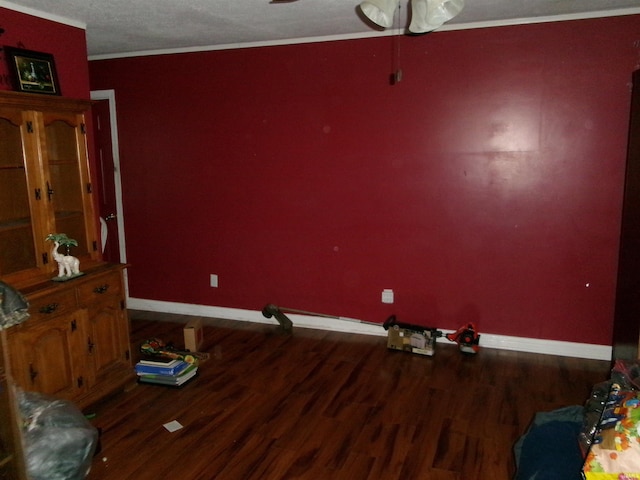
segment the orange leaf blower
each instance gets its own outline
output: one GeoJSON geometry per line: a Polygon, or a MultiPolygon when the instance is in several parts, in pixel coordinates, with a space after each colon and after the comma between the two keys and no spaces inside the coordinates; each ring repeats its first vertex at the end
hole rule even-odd
{"type": "Polygon", "coordinates": [[[480,337],[473,323],[469,323],[462,326],[456,331],[445,335],[447,339],[458,344],[460,351],[464,353],[474,354],[478,352],[479,348],[479,341],[480,337]]]}

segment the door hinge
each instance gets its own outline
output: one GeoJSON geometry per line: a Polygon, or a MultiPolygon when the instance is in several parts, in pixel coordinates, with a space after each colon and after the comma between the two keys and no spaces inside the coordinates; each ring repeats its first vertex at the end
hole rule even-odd
{"type": "Polygon", "coordinates": [[[89,354],[92,354],[95,346],[95,344],[93,344],[90,337],[88,337],[88,343],[87,345],[89,354]]]}
{"type": "Polygon", "coordinates": [[[93,251],[97,251],[98,250],[97,241],[94,240],[92,243],[92,245],[93,251]]]}
{"type": "Polygon", "coordinates": [[[35,191],[35,199],[37,200],[41,200],[41,190],[40,188],[36,188],[35,191]]]}
{"type": "Polygon", "coordinates": [[[80,126],[81,133],[84,135],[85,133],[86,135],[86,127],[85,123],[81,123],[80,126]]]}
{"type": "Polygon", "coordinates": [[[75,319],[71,321],[71,331],[73,332],[77,330],[77,323],[75,319]]]}
{"type": "Polygon", "coordinates": [[[45,252],[42,254],[43,264],[48,264],[49,262],[48,257],[48,253],[45,252]]]}
{"type": "Polygon", "coordinates": [[[27,121],[26,125],[27,127],[27,133],[32,133],[34,132],[33,127],[33,125],[31,121],[27,121]]]}
{"type": "Polygon", "coordinates": [[[88,194],[92,194],[92,185],[91,183],[87,183],[86,187],[87,191],[88,194]]]}

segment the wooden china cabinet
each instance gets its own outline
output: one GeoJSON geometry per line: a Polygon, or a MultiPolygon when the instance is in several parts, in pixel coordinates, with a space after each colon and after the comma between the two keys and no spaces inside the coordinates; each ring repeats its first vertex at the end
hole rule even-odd
{"type": "Polygon", "coordinates": [[[102,259],[88,162],[85,117],[91,105],[89,101],[45,95],[0,91],[0,279],[20,291],[29,300],[30,319],[2,332],[6,348],[6,368],[20,388],[71,400],[81,409],[130,383],[135,378],[130,357],[129,326],[125,305],[122,265],[106,264],[102,259]],[[80,259],[80,269],[84,275],[64,281],[57,281],[57,264],[51,255],[52,243],[45,240],[50,233],[63,233],[79,242],[70,253],[80,259]]]}
{"type": "Polygon", "coordinates": [[[17,480],[27,480],[21,436],[17,402],[10,376],[5,368],[7,363],[5,343],[5,337],[0,338],[0,479],[17,480]]]}

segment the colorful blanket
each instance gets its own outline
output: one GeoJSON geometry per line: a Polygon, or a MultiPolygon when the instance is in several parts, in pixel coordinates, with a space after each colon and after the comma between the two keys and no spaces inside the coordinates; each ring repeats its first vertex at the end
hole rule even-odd
{"type": "Polygon", "coordinates": [[[640,391],[622,390],[619,385],[614,384],[611,390],[591,446],[587,454],[583,468],[583,474],[587,480],[621,480],[640,479],[640,391]]]}

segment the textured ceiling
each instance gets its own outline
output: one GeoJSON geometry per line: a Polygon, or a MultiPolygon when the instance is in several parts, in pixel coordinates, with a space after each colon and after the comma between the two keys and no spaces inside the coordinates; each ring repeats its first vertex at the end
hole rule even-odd
{"type": "MultiPolygon", "coordinates": [[[[363,19],[358,10],[359,0],[165,0],[14,0],[0,2],[1,6],[86,28],[89,57],[97,58],[167,50],[238,46],[271,43],[292,43],[324,38],[355,38],[382,34],[363,19]]],[[[442,29],[458,28],[463,25],[484,26],[506,23],[528,22],[625,14],[640,14],[640,0],[466,0],[466,5],[461,14],[445,25],[442,29]]],[[[407,28],[408,0],[402,0],[396,29],[407,28]]]]}

